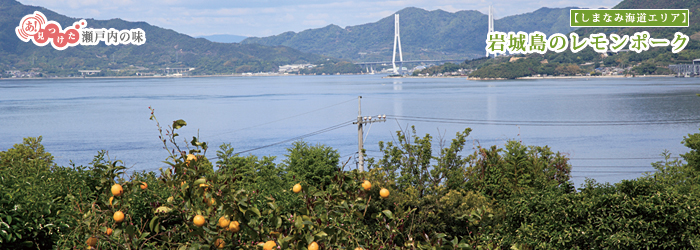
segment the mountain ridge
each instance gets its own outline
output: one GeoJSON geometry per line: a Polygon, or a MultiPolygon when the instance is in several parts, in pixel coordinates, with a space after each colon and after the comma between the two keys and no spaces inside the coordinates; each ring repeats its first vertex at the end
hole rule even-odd
{"type": "MultiPolygon", "coordinates": [[[[606,35],[615,34],[619,36],[627,35],[632,36],[638,32],[648,32],[651,38],[673,40],[676,32],[680,32],[690,37],[683,51],[672,53],[672,46],[650,47],[641,53],[625,50],[615,53],[597,53],[589,46],[574,54],[568,49],[560,53],[548,52],[543,55],[533,53],[526,55],[515,55],[517,59],[506,57],[499,57],[469,61],[459,65],[448,65],[451,67],[434,67],[414,74],[430,74],[443,73],[447,70],[460,69],[476,69],[468,76],[479,78],[513,78],[537,75],[656,75],[682,74],[672,71],[671,65],[680,64],[692,64],[696,58],[700,58],[700,16],[696,14],[700,9],[700,0],[670,0],[666,1],[634,0],[624,0],[612,9],[688,9],[690,13],[688,27],[584,27],[573,31],[581,37],[587,37],[591,34],[602,33],[606,35]]],[[[690,71],[683,74],[694,75],[690,71]]],[[[632,46],[631,42],[624,46],[632,46]]]]}
{"type": "Polygon", "coordinates": [[[93,46],[77,46],[58,51],[49,46],[37,46],[30,42],[26,43],[18,39],[14,31],[22,17],[35,11],[40,11],[50,20],[60,23],[63,28],[80,19],[65,16],[43,7],[24,5],[14,0],[0,0],[0,74],[10,70],[23,70],[38,69],[44,76],[73,75],[78,74],[77,70],[90,69],[100,69],[107,72],[117,72],[116,70],[133,67],[143,67],[154,70],[167,67],[196,68],[191,74],[222,74],[253,72],[276,72],[279,65],[302,63],[313,63],[321,61],[337,62],[338,60],[297,50],[283,46],[267,46],[256,44],[222,43],[211,42],[203,38],[195,38],[172,30],[154,26],[142,21],[134,22],[125,21],[121,19],[97,20],[86,18],[88,28],[114,28],[118,30],[140,28],[145,31],[147,42],[141,46],[129,45],[108,46],[103,43],[93,46]]]}
{"type": "MultiPolygon", "coordinates": [[[[463,59],[480,57],[484,52],[488,16],[475,10],[463,10],[452,13],[440,9],[431,11],[413,7],[409,7],[396,12],[400,17],[401,42],[405,60],[436,59],[463,59]]],[[[252,37],[242,40],[241,44],[261,44],[271,46],[279,45],[288,46],[306,52],[356,61],[385,61],[393,54],[394,16],[390,15],[372,23],[343,27],[332,24],[316,29],[309,29],[299,32],[288,31],[277,35],[265,37],[252,37]]],[[[556,33],[566,33],[573,30],[568,24],[568,10],[577,7],[557,8],[544,7],[533,12],[501,18],[494,21],[496,31],[523,31],[527,32],[540,31],[547,34],[556,33]]]]}

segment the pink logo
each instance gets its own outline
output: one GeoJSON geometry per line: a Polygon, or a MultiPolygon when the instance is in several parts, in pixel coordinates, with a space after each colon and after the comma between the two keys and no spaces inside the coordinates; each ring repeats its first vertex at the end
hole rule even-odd
{"type": "Polygon", "coordinates": [[[20,40],[27,42],[31,41],[38,46],[44,46],[50,43],[56,50],[63,50],[70,46],[83,45],[95,45],[102,41],[107,45],[113,45],[128,44],[141,45],[145,43],[146,39],[145,32],[139,28],[135,29],[118,31],[114,29],[95,29],[85,28],[88,23],[84,20],[80,20],[64,30],[61,28],[60,24],[54,21],[48,21],[44,14],[36,10],[34,13],[23,17],[15,31],[20,40]]]}
{"type": "Polygon", "coordinates": [[[22,41],[27,42],[31,39],[37,46],[44,46],[49,43],[57,50],[63,50],[70,46],[78,45],[80,40],[80,34],[77,29],[83,27],[87,24],[85,20],[81,20],[70,27],[64,30],[61,28],[60,24],[54,21],[48,21],[46,17],[39,11],[35,11],[34,14],[24,16],[20,22],[20,26],[15,29],[17,35],[22,41]]]}

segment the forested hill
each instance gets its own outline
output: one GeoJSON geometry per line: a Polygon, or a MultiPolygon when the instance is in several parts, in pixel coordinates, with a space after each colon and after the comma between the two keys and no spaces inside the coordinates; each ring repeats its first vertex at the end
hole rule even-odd
{"type": "Polygon", "coordinates": [[[444,66],[433,67],[419,72],[414,72],[415,75],[429,75],[444,74],[454,71],[466,72],[475,69],[469,76],[480,78],[514,78],[538,75],[628,75],[667,75],[673,73],[669,66],[675,64],[689,64],[695,59],[700,58],[700,12],[700,0],[673,0],[663,1],[641,0],[623,0],[613,9],[690,9],[689,27],[595,27],[581,28],[573,31],[582,37],[587,37],[591,34],[602,33],[608,35],[612,34],[633,36],[637,32],[649,31],[651,38],[673,40],[676,32],[680,32],[687,35],[690,39],[684,49],[678,53],[672,53],[672,46],[652,47],[640,53],[627,51],[605,54],[597,53],[588,47],[577,53],[572,53],[569,49],[559,54],[550,51],[543,55],[537,54],[515,55],[522,58],[497,57],[490,59],[483,58],[470,61],[457,65],[452,64],[444,66]]]}
{"type": "Polygon", "coordinates": [[[279,65],[298,63],[314,63],[320,61],[327,61],[326,57],[299,51],[288,47],[280,46],[273,47],[255,44],[215,43],[202,38],[197,39],[175,31],[154,26],[144,22],[130,22],[119,19],[103,20],[86,19],[89,28],[114,28],[118,30],[140,28],[146,32],[147,42],[142,46],[129,45],[107,46],[102,43],[96,46],[75,46],[59,52],[50,46],[39,47],[30,42],[22,42],[16,35],[14,30],[23,16],[40,10],[49,20],[57,21],[64,28],[80,19],[65,16],[41,7],[24,5],[14,0],[0,0],[0,74],[8,70],[24,70],[35,69],[46,75],[65,75],[76,74],[79,69],[120,69],[139,66],[151,69],[170,67],[196,68],[193,74],[235,73],[276,71],[279,65]]]}
{"type": "MultiPolygon", "coordinates": [[[[452,13],[441,10],[428,11],[423,9],[410,7],[399,11],[401,38],[404,60],[435,59],[445,58],[454,59],[465,59],[483,56],[487,31],[488,15],[472,10],[459,11],[452,13]]],[[[298,33],[288,32],[273,36],[260,38],[254,37],[245,39],[242,44],[260,44],[272,46],[283,45],[307,52],[356,61],[385,61],[392,56],[394,28],[394,16],[390,15],[376,22],[343,28],[336,25],[329,25],[322,28],[306,30],[298,33]]],[[[502,18],[494,21],[495,30],[507,32],[512,31],[539,31],[549,34],[558,32],[567,33],[573,30],[568,24],[569,8],[542,8],[534,12],[502,18]]]]}

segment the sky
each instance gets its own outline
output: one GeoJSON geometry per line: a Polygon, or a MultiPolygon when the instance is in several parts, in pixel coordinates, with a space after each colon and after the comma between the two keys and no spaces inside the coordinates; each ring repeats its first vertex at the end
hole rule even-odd
{"type": "Polygon", "coordinates": [[[285,0],[185,0],[18,0],[23,4],[41,6],[70,17],[83,18],[91,18],[101,20],[119,18],[129,21],[144,21],[157,26],[174,30],[194,37],[206,35],[225,34],[260,37],[274,35],[289,31],[299,32],[307,29],[318,28],[333,24],[343,27],[363,24],[377,21],[407,7],[415,7],[431,10],[439,9],[451,12],[466,10],[476,10],[486,14],[490,4],[494,7],[496,19],[508,16],[531,12],[543,7],[575,7],[588,8],[613,7],[622,0],[524,0],[520,1],[508,0],[369,0],[301,0],[297,1],[285,0]]]}

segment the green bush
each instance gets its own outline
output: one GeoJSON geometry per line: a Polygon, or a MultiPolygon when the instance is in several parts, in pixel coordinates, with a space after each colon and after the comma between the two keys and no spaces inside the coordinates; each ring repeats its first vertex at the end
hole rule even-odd
{"type": "Polygon", "coordinates": [[[450,143],[439,141],[436,149],[431,135],[418,136],[415,129],[397,132],[397,141],[379,144],[383,157],[366,159],[368,172],[344,171],[340,164],[337,151],[324,145],[311,146],[304,142],[294,142],[282,164],[276,164],[273,157],[238,156],[229,144],[221,145],[217,153],[218,160],[213,164],[206,156],[208,145],[195,137],[182,147],[176,143],[177,130],[187,123],[179,119],[163,131],[158,124],[164,146],[171,154],[159,172],[127,172],[121,161],[111,160],[105,151],[100,151],[88,168],[79,166],[59,167],[41,145],[41,138],[29,138],[0,154],[0,249],[64,249],[88,247],[88,239],[95,237],[99,249],[212,249],[224,241],[226,249],[261,249],[265,242],[273,241],[284,249],[306,249],[310,243],[317,242],[321,249],[488,249],[688,249],[700,246],[700,224],[698,164],[700,134],[689,135],[682,142],[692,150],[682,156],[684,160],[670,160],[669,153],[664,153],[666,160],[652,164],[658,171],[643,177],[614,184],[601,184],[590,180],[576,193],[570,181],[570,166],[566,157],[544,146],[526,146],[518,141],[508,141],[504,147],[477,148],[471,155],[463,152],[470,129],[457,133],[450,143]],[[220,217],[239,224],[237,230],[219,226],[220,217]],[[115,196],[110,188],[117,183],[122,186],[124,194],[115,196]],[[124,221],[118,223],[113,216],[118,211],[125,215],[124,221]],[[199,215],[204,216],[204,225],[197,225],[193,219],[199,215]],[[367,179],[373,186],[367,191],[360,184],[367,179]],[[291,190],[295,183],[303,187],[297,194],[291,190]],[[388,189],[389,197],[380,197],[380,189],[388,189]]]}
{"type": "Polygon", "coordinates": [[[95,173],[83,167],[64,167],[56,166],[50,153],[46,152],[41,144],[42,137],[34,138],[30,137],[24,139],[23,144],[15,144],[14,147],[0,153],[0,248],[7,249],[52,248],[59,242],[64,241],[74,226],[81,222],[74,217],[78,213],[72,205],[72,201],[87,199],[95,195],[97,183],[95,173]]]}

